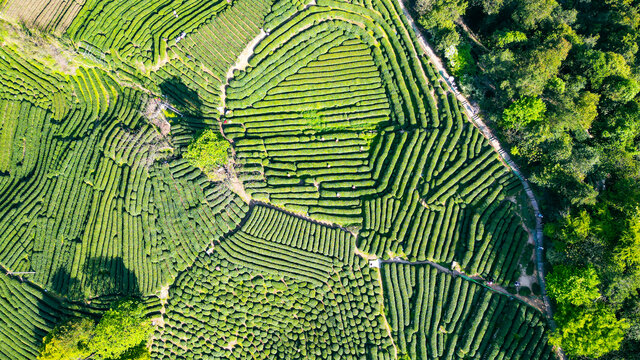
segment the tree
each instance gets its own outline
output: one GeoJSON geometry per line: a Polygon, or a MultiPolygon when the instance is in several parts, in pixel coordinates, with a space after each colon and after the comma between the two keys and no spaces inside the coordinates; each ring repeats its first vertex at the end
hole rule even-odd
{"type": "Polygon", "coordinates": [[[95,335],[94,322],[89,319],[81,319],[68,322],[56,328],[45,337],[43,347],[40,354],[37,359],[40,360],[74,360],[86,357],[88,353],[87,345],[90,339],[95,335]]]}
{"type": "Polygon", "coordinates": [[[204,172],[208,174],[212,173],[217,168],[226,164],[228,156],[229,142],[225,139],[215,130],[207,129],[188,146],[186,151],[182,156],[191,164],[199,168],[204,172]]]}
{"type": "Polygon", "coordinates": [[[572,127],[586,131],[590,129],[593,122],[599,113],[597,109],[600,99],[600,95],[586,91],[581,93],[574,103],[575,104],[573,112],[576,126],[572,127]]]}
{"type": "Polygon", "coordinates": [[[610,76],[618,76],[624,78],[629,78],[631,73],[631,69],[622,55],[612,52],[605,52],[597,50],[587,50],[581,58],[582,65],[582,69],[590,80],[593,88],[596,89],[600,89],[605,79],[610,76]]]}
{"type": "Polygon", "coordinates": [[[138,360],[148,359],[148,351],[146,347],[146,342],[153,329],[149,320],[145,318],[143,305],[130,299],[118,303],[111,309],[106,312],[97,324],[92,320],[86,318],[73,320],[56,328],[46,337],[38,360],[75,360],[79,359],[138,360]]]}
{"type": "Polygon", "coordinates": [[[636,208],[634,213],[627,219],[627,228],[623,233],[614,251],[614,260],[624,269],[630,269],[640,267],[640,208],[636,208]]]}
{"type": "Polygon", "coordinates": [[[599,357],[609,352],[619,349],[621,343],[624,338],[624,334],[629,325],[625,319],[618,320],[613,311],[603,305],[599,305],[594,308],[588,308],[565,306],[560,308],[558,319],[559,326],[557,330],[550,335],[549,341],[552,345],[559,346],[569,355],[578,356],[599,357]]]}
{"type": "Polygon", "coordinates": [[[489,15],[493,15],[498,13],[502,8],[504,5],[505,1],[503,0],[475,0],[475,4],[482,7],[485,13],[489,15]]]}
{"type": "Polygon", "coordinates": [[[424,28],[428,30],[435,28],[445,29],[452,29],[455,27],[454,22],[456,20],[465,13],[468,6],[467,0],[417,0],[414,8],[420,16],[419,21],[424,28]]]}
{"type": "Polygon", "coordinates": [[[504,48],[508,46],[508,45],[522,43],[526,42],[528,39],[526,34],[520,31],[513,31],[497,30],[493,35],[493,41],[496,47],[500,48],[504,48]]]}
{"type": "Polygon", "coordinates": [[[523,128],[533,123],[537,123],[542,122],[545,118],[546,106],[540,98],[524,96],[514,102],[506,109],[504,111],[502,119],[502,124],[504,127],[518,130],[523,128]]]}
{"type": "Polygon", "coordinates": [[[522,0],[517,2],[518,6],[517,7],[512,15],[513,20],[516,24],[520,24],[526,29],[532,29],[540,22],[551,17],[552,12],[558,7],[558,3],[554,0],[522,0]]]}
{"type": "Polygon", "coordinates": [[[105,313],[95,328],[95,335],[88,344],[89,351],[98,358],[109,359],[115,359],[119,358],[128,351],[142,343],[144,343],[151,333],[152,329],[150,321],[146,320],[144,314],[144,309],[141,304],[131,301],[123,301],[105,313]]]}
{"type": "Polygon", "coordinates": [[[552,79],[556,77],[564,60],[566,59],[572,46],[571,43],[562,36],[554,34],[542,46],[531,51],[521,52],[519,66],[512,74],[514,86],[519,94],[529,96],[539,96],[543,91],[547,83],[552,79]]]}
{"type": "Polygon", "coordinates": [[[615,75],[605,77],[603,85],[603,92],[606,97],[613,101],[620,102],[627,102],[632,100],[640,91],[640,85],[637,80],[615,75]]]}
{"type": "Polygon", "coordinates": [[[570,266],[559,265],[554,267],[552,272],[547,277],[547,283],[549,296],[556,300],[558,303],[575,305],[577,306],[590,304],[597,299],[600,295],[598,288],[600,281],[594,267],[589,267],[582,269],[570,266]]]}

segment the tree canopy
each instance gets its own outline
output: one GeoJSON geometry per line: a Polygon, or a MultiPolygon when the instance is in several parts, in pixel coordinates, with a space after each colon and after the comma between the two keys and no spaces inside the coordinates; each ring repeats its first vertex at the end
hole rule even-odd
{"type": "Polygon", "coordinates": [[[208,129],[201,133],[187,148],[183,156],[191,164],[201,169],[205,173],[210,174],[217,168],[221,167],[227,163],[228,151],[230,145],[228,141],[222,137],[220,133],[212,129],[208,129]]]}
{"type": "Polygon", "coordinates": [[[414,0],[416,11],[428,39],[447,61],[462,90],[480,105],[486,122],[492,125],[540,197],[548,237],[554,244],[546,254],[552,269],[549,276],[549,292],[566,315],[555,317],[563,333],[555,337],[557,344],[564,344],[570,354],[594,357],[610,352],[609,359],[627,359],[640,353],[640,214],[640,80],[640,2],[628,0],[576,1],[539,0],[476,0],[440,3],[452,11],[437,11],[435,6],[427,7],[433,12],[424,12],[426,0],[414,0]],[[456,67],[455,57],[464,49],[474,67],[456,67]],[[447,15],[441,22],[431,18],[432,14],[447,15]],[[607,346],[594,340],[598,336],[608,340],[607,346]],[[588,341],[595,346],[578,346],[580,341],[588,341]],[[578,321],[581,313],[589,318],[578,321]],[[601,330],[610,325],[615,331],[601,330]],[[576,333],[585,332],[583,340],[576,333]]]}
{"type": "Polygon", "coordinates": [[[143,305],[130,299],[118,303],[105,313],[97,323],[88,318],[76,319],[71,320],[57,327],[46,337],[38,360],[75,360],[79,359],[140,360],[148,358],[148,351],[145,346],[152,329],[151,322],[145,318],[143,305]]]}
{"type": "Polygon", "coordinates": [[[571,355],[578,356],[599,357],[607,353],[618,349],[624,337],[625,330],[629,328],[629,324],[623,320],[618,320],[612,310],[604,306],[598,306],[594,308],[579,308],[572,311],[566,309],[560,310],[565,313],[560,314],[561,324],[558,330],[551,335],[549,340],[551,344],[561,346],[566,353],[571,355]]]}
{"type": "Polygon", "coordinates": [[[560,303],[566,303],[578,306],[588,304],[594,302],[600,295],[598,288],[600,282],[594,268],[590,267],[583,269],[560,265],[554,268],[552,273],[547,276],[548,294],[560,303]]]}
{"type": "Polygon", "coordinates": [[[521,129],[531,124],[543,122],[545,118],[546,106],[543,101],[537,98],[525,96],[519,99],[510,105],[504,112],[502,120],[502,124],[507,128],[516,129],[521,129]]]}

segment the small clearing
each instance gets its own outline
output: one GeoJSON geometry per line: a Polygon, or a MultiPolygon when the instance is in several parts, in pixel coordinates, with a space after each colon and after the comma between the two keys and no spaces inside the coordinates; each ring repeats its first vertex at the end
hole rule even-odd
{"type": "Polygon", "coordinates": [[[238,343],[237,339],[232,339],[228,344],[227,346],[221,347],[227,350],[232,351],[233,349],[238,343]]]}
{"type": "Polygon", "coordinates": [[[171,130],[171,126],[163,112],[163,105],[160,99],[152,99],[147,102],[144,111],[144,116],[154,125],[158,128],[161,134],[165,137],[169,134],[171,130]]]}
{"type": "Polygon", "coordinates": [[[242,183],[238,178],[233,164],[228,165],[226,168],[226,173],[227,177],[226,182],[227,186],[235,193],[239,196],[248,204],[251,202],[251,196],[246,192],[244,187],[242,183]]]}
{"type": "Polygon", "coordinates": [[[171,287],[167,284],[168,285],[163,286],[160,290],[159,298],[163,300],[166,300],[168,297],[169,291],[169,287],[171,287]]]}

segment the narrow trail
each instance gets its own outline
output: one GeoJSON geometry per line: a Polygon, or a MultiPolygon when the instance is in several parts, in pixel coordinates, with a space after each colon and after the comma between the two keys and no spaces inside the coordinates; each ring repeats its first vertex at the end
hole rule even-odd
{"type": "Polygon", "coordinates": [[[514,298],[528,305],[538,309],[544,313],[544,309],[538,304],[530,298],[508,292],[505,288],[499,285],[491,283],[489,285],[484,278],[477,276],[470,276],[464,273],[455,270],[449,269],[437,263],[428,260],[420,261],[408,261],[397,257],[387,260],[380,260],[380,263],[394,263],[410,265],[428,265],[443,273],[447,274],[453,277],[461,277],[466,280],[473,282],[488,289],[489,290],[499,294],[514,298]],[[485,283],[481,283],[480,281],[485,282],[485,283]]]}
{"type": "Polygon", "coordinates": [[[237,59],[234,65],[229,68],[226,74],[225,82],[221,84],[221,96],[221,105],[218,110],[220,111],[221,115],[223,115],[226,109],[226,89],[229,84],[229,81],[233,78],[235,70],[244,70],[248,66],[248,62],[249,58],[253,55],[255,47],[268,35],[264,30],[265,29],[260,29],[260,33],[256,37],[250,41],[240,54],[237,59]]]}
{"type": "MultiPolygon", "coordinates": [[[[250,41],[240,54],[234,64],[228,69],[224,83],[221,84],[220,91],[220,106],[218,110],[221,116],[225,114],[227,109],[226,104],[226,89],[234,75],[234,70],[244,70],[249,65],[248,60],[253,55],[255,48],[268,34],[261,28],[259,34],[250,41]]],[[[251,198],[246,191],[242,183],[238,178],[234,167],[236,163],[232,163],[224,169],[227,175],[227,184],[230,189],[238,195],[248,204],[251,202],[251,198]]],[[[218,129],[223,138],[233,145],[229,147],[232,159],[236,159],[236,152],[233,144],[233,140],[226,135],[224,131],[222,120],[218,120],[218,129]]]]}
{"type": "Polygon", "coordinates": [[[489,141],[490,144],[500,156],[502,161],[507,165],[520,180],[528,198],[536,219],[535,234],[537,267],[542,295],[546,314],[553,330],[557,326],[553,320],[553,312],[550,304],[550,300],[546,292],[546,288],[544,268],[542,217],[538,203],[532,190],[527,180],[522,174],[519,168],[511,159],[508,153],[504,149],[493,132],[485,123],[479,115],[479,109],[471,104],[464,95],[460,93],[455,85],[455,79],[448,74],[442,62],[424,38],[414,20],[402,0],[397,0],[410,25],[413,29],[420,45],[422,49],[444,79],[450,90],[463,105],[463,110],[467,115],[471,121],[482,133],[489,141]]]}
{"type": "MultiPolygon", "coordinates": [[[[393,336],[393,332],[390,324],[385,313],[385,306],[383,301],[380,305],[380,314],[384,321],[384,325],[386,329],[394,350],[394,359],[398,359],[398,348],[396,344],[393,336]]],[[[384,289],[382,277],[382,273],[378,268],[377,275],[377,280],[379,284],[382,297],[384,298],[384,289]]]]}

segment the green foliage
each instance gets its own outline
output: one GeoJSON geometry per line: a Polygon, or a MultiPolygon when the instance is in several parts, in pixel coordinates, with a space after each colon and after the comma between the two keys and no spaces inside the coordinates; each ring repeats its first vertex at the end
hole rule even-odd
{"type": "Polygon", "coordinates": [[[451,56],[446,56],[449,60],[449,65],[451,69],[453,74],[457,76],[468,75],[473,75],[477,70],[473,57],[471,53],[471,47],[468,43],[463,43],[458,46],[455,51],[451,56]]]}
{"type": "Polygon", "coordinates": [[[603,94],[609,99],[616,102],[630,102],[640,91],[640,83],[634,78],[628,78],[617,75],[612,75],[605,78],[603,88],[603,94]]]}
{"type": "Polygon", "coordinates": [[[557,77],[554,77],[549,80],[546,85],[548,89],[558,94],[563,94],[566,90],[566,82],[561,79],[557,77]]]}
{"type": "Polygon", "coordinates": [[[546,40],[544,46],[527,53],[520,53],[519,60],[511,76],[512,78],[511,83],[516,93],[525,96],[537,96],[541,95],[547,83],[557,75],[562,63],[567,57],[572,46],[570,42],[563,36],[554,36],[546,40]]]}
{"type": "Polygon", "coordinates": [[[475,0],[474,3],[483,7],[484,12],[490,15],[492,15],[496,14],[501,10],[505,3],[505,0],[475,0]]]}
{"type": "Polygon", "coordinates": [[[467,0],[416,0],[414,7],[419,16],[418,23],[423,27],[428,30],[433,38],[437,39],[436,48],[443,51],[458,46],[460,37],[455,29],[455,21],[466,12],[468,5],[467,0]]]}
{"type": "Polygon", "coordinates": [[[547,276],[547,288],[549,296],[558,302],[564,304],[570,304],[578,306],[593,303],[600,295],[598,288],[600,281],[594,268],[590,267],[582,269],[568,266],[559,265],[554,267],[553,271],[547,276]]]}
{"type": "MultiPolygon", "coordinates": [[[[571,355],[596,357],[619,348],[625,332],[631,325],[625,319],[616,319],[616,310],[635,296],[640,287],[636,249],[637,245],[633,240],[638,228],[637,218],[632,215],[626,220],[620,221],[618,206],[624,206],[622,202],[618,202],[615,207],[606,207],[604,201],[597,210],[589,212],[585,210],[567,216],[558,224],[547,227],[546,232],[558,241],[555,249],[562,251],[562,256],[553,262],[570,262],[581,265],[556,265],[547,278],[547,293],[558,302],[558,311],[555,317],[560,329],[552,336],[551,341],[562,346],[571,355]],[[598,289],[603,289],[604,299],[598,289]]],[[[625,209],[632,214],[637,213],[632,209],[625,209]]],[[[622,315],[629,313],[626,309],[622,315]]]]}
{"type": "Polygon", "coordinates": [[[152,331],[151,321],[145,318],[144,309],[141,303],[130,300],[125,300],[118,303],[104,314],[98,323],[86,318],[73,320],[54,329],[44,340],[44,345],[37,360],[69,360],[83,358],[116,360],[143,359],[149,355],[146,349],[146,342],[152,331]]]}
{"type": "Polygon", "coordinates": [[[574,117],[578,126],[576,128],[587,132],[591,127],[598,114],[597,110],[599,103],[600,95],[586,91],[585,92],[581,92],[575,102],[574,113],[574,117]]]}
{"type": "MultiPolygon", "coordinates": [[[[499,354],[511,352],[510,359],[546,359],[553,355],[551,349],[543,335],[543,331],[546,327],[546,322],[541,314],[519,301],[509,300],[508,296],[488,290],[484,287],[461,277],[450,278],[448,274],[443,273],[428,265],[412,265],[393,263],[384,263],[380,270],[385,294],[385,310],[389,311],[387,318],[394,333],[399,353],[405,353],[409,359],[434,359],[454,357],[473,359],[499,359],[499,354]],[[465,329],[461,333],[456,329],[465,329]],[[522,346],[526,343],[532,346],[522,346]]],[[[530,290],[526,287],[520,287],[521,295],[526,296],[530,295],[530,290]]]]}
{"type": "Polygon", "coordinates": [[[218,168],[227,164],[228,156],[229,143],[219,132],[209,129],[201,133],[187,148],[182,157],[187,160],[190,164],[201,169],[205,173],[210,174],[218,168]]]}
{"type": "Polygon", "coordinates": [[[497,31],[494,35],[494,42],[496,47],[502,48],[507,47],[507,45],[522,43],[528,39],[526,34],[520,31],[497,31]]]}
{"type": "Polygon", "coordinates": [[[119,303],[105,313],[95,327],[95,335],[92,337],[87,346],[88,352],[98,358],[107,359],[121,359],[133,349],[137,347],[141,344],[145,344],[152,331],[151,321],[145,318],[144,309],[141,303],[128,300],[119,303]]]}
{"type": "Polygon", "coordinates": [[[453,29],[455,20],[465,13],[469,3],[465,0],[417,0],[415,3],[415,10],[420,15],[419,22],[426,29],[453,29]]]}
{"type": "MultiPolygon", "coordinates": [[[[552,0],[533,0],[494,2],[476,0],[473,16],[461,18],[483,45],[473,49],[484,72],[473,77],[463,77],[461,89],[468,90],[480,102],[486,117],[498,124],[499,130],[542,199],[547,226],[545,230],[555,245],[546,254],[555,267],[549,276],[549,294],[556,288],[561,294],[556,294],[560,302],[573,298],[582,305],[560,305],[577,308],[574,312],[594,313],[601,319],[615,320],[611,313],[623,317],[634,313],[639,286],[640,262],[637,209],[640,205],[638,174],[640,170],[638,139],[640,135],[640,107],[637,100],[640,89],[637,78],[640,25],[640,5],[633,1],[560,2],[552,0]],[[525,97],[536,98],[540,109],[530,114],[526,106],[516,106],[525,97]],[[598,303],[610,312],[606,316],[594,308],[598,303]],[[590,287],[576,286],[575,281],[589,283],[590,287]],[[561,274],[573,268],[574,274],[561,274]]],[[[640,349],[629,334],[620,350],[610,358],[623,359],[635,357],[640,349]]],[[[602,346],[601,351],[577,350],[572,353],[600,354],[618,347],[620,337],[606,335],[601,336],[615,339],[612,346],[602,346]]],[[[592,317],[593,326],[575,326],[587,332],[603,323],[592,317]]]]}
{"type": "Polygon", "coordinates": [[[622,269],[633,270],[640,268],[640,208],[636,208],[627,219],[626,229],[622,233],[613,253],[614,258],[616,262],[622,269]]]}
{"type": "Polygon", "coordinates": [[[536,25],[542,21],[550,18],[553,11],[559,6],[556,0],[525,0],[516,2],[516,8],[512,15],[513,21],[528,30],[535,28],[536,25]]]}
{"type": "Polygon", "coordinates": [[[625,330],[629,328],[629,324],[624,320],[618,320],[615,315],[614,312],[604,306],[597,306],[593,308],[565,309],[560,310],[561,314],[558,317],[559,326],[556,332],[552,333],[549,339],[550,343],[561,347],[567,354],[575,356],[584,356],[596,358],[619,348],[624,337],[625,330]]]}
{"type": "Polygon", "coordinates": [[[112,1],[88,0],[83,6],[65,33],[77,43],[91,43],[86,48],[95,52],[117,52],[120,57],[131,62],[138,61],[148,66],[156,63],[166,56],[166,48],[180,41],[181,34],[191,32],[229,6],[227,1],[172,1],[165,3],[159,3],[153,0],[135,1],[112,1]],[[148,16],[148,21],[131,21],[131,19],[141,14],[148,16]]]}
{"type": "Polygon", "coordinates": [[[518,294],[522,296],[530,296],[531,294],[531,290],[529,287],[525,286],[521,286],[518,291],[518,294]]]}
{"type": "MultiPolygon", "coordinates": [[[[166,324],[164,329],[159,329],[155,336],[163,338],[152,351],[153,357],[174,359],[187,357],[210,358],[232,350],[236,359],[310,359],[322,354],[322,358],[362,359],[371,346],[389,354],[391,348],[389,338],[378,310],[374,293],[380,290],[365,263],[344,264],[336,258],[327,257],[317,253],[295,259],[299,251],[293,247],[283,246],[259,254],[271,258],[260,265],[251,255],[244,259],[230,257],[223,252],[203,256],[197,259],[192,269],[180,275],[171,289],[165,315],[166,324]],[[323,273],[321,282],[307,281],[300,276],[275,270],[274,263],[285,263],[288,255],[292,266],[310,261],[323,262],[328,260],[333,266],[331,273],[323,273]],[[188,338],[186,346],[175,347],[173,343],[181,343],[188,338]],[[285,256],[274,256],[281,251],[287,251],[285,256]],[[199,341],[204,333],[207,337],[206,341],[199,341]]],[[[279,242],[285,238],[273,237],[268,241],[279,242]]],[[[259,229],[267,234],[270,228],[259,229]]]]}
{"type": "Polygon", "coordinates": [[[514,129],[522,129],[530,125],[540,123],[545,120],[546,106],[544,102],[541,99],[533,97],[521,97],[521,98],[512,103],[509,107],[505,109],[502,118],[502,125],[507,128],[514,129]]]}
{"type": "Polygon", "coordinates": [[[49,334],[45,337],[43,347],[40,354],[38,356],[38,360],[73,360],[86,357],[90,354],[88,346],[91,340],[95,335],[95,323],[89,319],[81,319],[79,320],[73,320],[56,328],[49,334]]]}
{"type": "MultiPolygon", "coordinates": [[[[518,181],[501,163],[479,131],[466,121],[457,98],[444,92],[433,69],[407,49],[414,37],[392,0],[375,0],[362,7],[356,2],[319,2],[308,10],[302,1],[253,2],[235,1],[170,1],[161,8],[147,0],[138,3],[88,0],[68,32],[83,53],[101,58],[115,75],[133,78],[134,87],[121,89],[119,80],[97,70],[78,69],[77,79],[41,75],[20,61],[1,63],[9,89],[0,91],[28,121],[16,122],[20,139],[11,142],[10,162],[14,173],[24,175],[0,184],[25,184],[0,197],[0,238],[4,249],[30,249],[0,254],[0,260],[11,269],[35,269],[40,282],[54,281],[59,292],[86,284],[84,296],[127,293],[155,293],[161,284],[174,279],[166,305],[165,321],[151,345],[154,358],[207,357],[314,359],[389,358],[393,345],[379,312],[383,299],[372,270],[354,253],[357,240],[359,249],[382,257],[396,254],[414,260],[458,261],[464,269],[509,284],[518,273],[520,255],[527,236],[512,200],[522,189],[518,181]],[[211,185],[192,164],[209,173],[227,161],[229,143],[213,130],[206,131],[175,160],[158,153],[162,145],[183,147],[196,128],[205,128],[218,118],[220,81],[250,38],[256,37],[260,23],[270,35],[258,43],[245,70],[236,70],[227,87],[223,128],[238,155],[238,174],[251,196],[319,220],[358,225],[358,240],[345,231],[251,204],[254,216],[243,219],[248,207],[221,183],[211,185]],[[172,124],[170,138],[161,139],[138,113],[144,93],[133,90],[140,85],[199,110],[172,124]],[[39,106],[21,105],[24,88],[39,106]],[[76,279],[48,268],[68,266],[76,279]],[[66,86],[68,91],[50,100],[48,93],[66,86]],[[129,16],[142,12],[149,21],[139,22],[129,16]],[[280,25],[294,15],[296,21],[280,25]]],[[[429,351],[432,358],[465,358],[507,356],[514,358],[547,358],[552,353],[545,341],[546,324],[535,310],[484,289],[441,274],[429,287],[407,275],[402,283],[393,322],[411,326],[393,326],[392,336],[407,337],[402,352],[429,351]],[[406,294],[421,286],[420,304],[406,294]],[[446,298],[451,307],[438,306],[446,298]]],[[[105,314],[85,347],[94,358],[148,358],[144,347],[148,324],[137,306],[122,304],[105,314]]],[[[560,65],[569,46],[558,37],[551,52],[540,52],[531,60],[514,54],[527,80],[511,79],[511,92],[536,98],[560,65]],[[536,77],[536,66],[548,66],[536,77]]],[[[459,43],[455,22],[466,10],[466,1],[425,1],[429,13],[421,18],[443,48],[459,43]]],[[[470,43],[456,51],[459,73],[474,73],[470,43]]],[[[527,31],[525,38],[508,44],[517,49],[539,36],[527,31]]],[[[482,5],[498,14],[503,2],[482,5]]]]}
{"type": "Polygon", "coordinates": [[[616,76],[624,78],[629,78],[631,71],[631,69],[622,55],[610,51],[606,52],[597,50],[590,50],[586,52],[581,60],[583,68],[587,77],[594,88],[599,89],[602,85],[605,79],[610,76],[616,76]]]}

